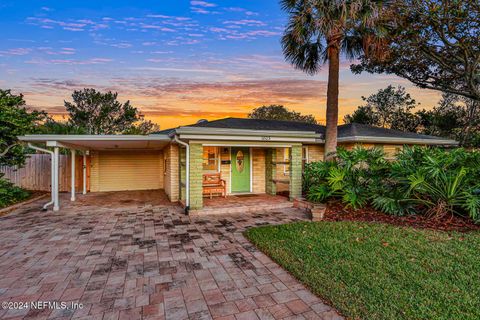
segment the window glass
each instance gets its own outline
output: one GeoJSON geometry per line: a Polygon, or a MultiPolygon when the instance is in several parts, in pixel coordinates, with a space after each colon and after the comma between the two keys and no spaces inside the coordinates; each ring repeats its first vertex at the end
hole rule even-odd
{"type": "Polygon", "coordinates": [[[204,147],[203,150],[203,170],[206,171],[218,171],[218,152],[216,147],[204,147]]]}
{"type": "Polygon", "coordinates": [[[242,173],[244,170],[244,156],[243,152],[239,150],[237,153],[236,158],[236,169],[238,173],[242,173]]]}
{"type": "Polygon", "coordinates": [[[290,148],[284,148],[284,174],[287,175],[290,173],[290,148]]]}
{"type": "Polygon", "coordinates": [[[306,163],[308,163],[309,162],[308,157],[308,148],[309,147],[306,146],[302,147],[302,168],[304,168],[306,163]]]}

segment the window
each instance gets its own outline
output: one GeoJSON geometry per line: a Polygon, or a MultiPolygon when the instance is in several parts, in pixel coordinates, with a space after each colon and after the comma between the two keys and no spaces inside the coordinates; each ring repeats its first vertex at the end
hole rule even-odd
{"type": "Polygon", "coordinates": [[[308,163],[309,163],[308,152],[308,146],[303,146],[302,149],[302,169],[306,168],[305,167],[305,164],[308,163]]]}
{"type": "Polygon", "coordinates": [[[290,155],[291,149],[289,148],[284,148],[284,161],[283,159],[284,165],[284,175],[288,175],[290,172],[290,155]]]}
{"type": "Polygon", "coordinates": [[[217,172],[218,170],[218,162],[219,164],[218,157],[218,149],[215,147],[204,147],[203,150],[203,170],[206,171],[213,171],[217,172]]]}

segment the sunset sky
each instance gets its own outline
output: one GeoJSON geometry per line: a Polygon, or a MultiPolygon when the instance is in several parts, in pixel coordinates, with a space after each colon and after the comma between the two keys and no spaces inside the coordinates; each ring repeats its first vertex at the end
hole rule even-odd
{"type": "MultiPolygon", "coordinates": [[[[117,91],[121,101],[129,100],[150,119],[160,124],[162,129],[195,122],[200,118],[212,119],[230,116],[243,117],[254,107],[271,104],[282,104],[299,112],[314,114],[320,122],[324,119],[327,69],[312,77],[295,70],[283,59],[280,41],[287,15],[281,11],[277,0],[235,0],[189,1],[185,0],[101,1],[24,1],[2,0],[0,4],[0,27],[3,35],[0,44],[0,88],[24,94],[28,105],[58,115],[65,114],[63,100],[69,100],[73,90],[87,87],[117,91]]],[[[437,92],[415,88],[405,80],[385,75],[353,75],[349,70],[350,61],[343,61],[341,70],[340,119],[361,104],[361,96],[367,96],[390,84],[405,86],[424,108],[429,108],[436,104],[440,96],[437,92]]]]}

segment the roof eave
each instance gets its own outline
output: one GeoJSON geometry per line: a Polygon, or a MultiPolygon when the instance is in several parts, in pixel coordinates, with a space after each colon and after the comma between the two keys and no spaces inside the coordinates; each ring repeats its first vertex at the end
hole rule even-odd
{"type": "Polygon", "coordinates": [[[351,136],[347,137],[338,138],[337,142],[359,142],[380,143],[403,144],[415,144],[436,145],[459,145],[458,141],[447,139],[434,139],[412,138],[408,138],[382,137],[360,136],[351,136]]]}
{"type": "Polygon", "coordinates": [[[169,141],[172,139],[167,135],[160,135],[155,135],[92,135],[30,135],[20,136],[17,138],[21,141],[32,142],[57,141],[169,141]]]}
{"type": "Polygon", "coordinates": [[[242,129],[219,128],[203,127],[181,127],[175,130],[177,134],[188,134],[211,135],[234,136],[264,136],[287,137],[312,138],[318,138],[322,135],[313,131],[297,131],[275,130],[264,130],[242,129]]]}

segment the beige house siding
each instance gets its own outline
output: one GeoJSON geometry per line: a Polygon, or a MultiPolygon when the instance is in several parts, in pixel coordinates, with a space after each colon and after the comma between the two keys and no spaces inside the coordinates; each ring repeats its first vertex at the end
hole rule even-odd
{"type": "Polygon", "coordinates": [[[157,151],[150,152],[148,151],[120,151],[106,152],[94,152],[91,157],[91,191],[96,192],[131,190],[139,190],[160,189],[164,187],[163,172],[163,156],[161,152],[157,151]]]}
{"type": "Polygon", "coordinates": [[[398,152],[403,149],[403,145],[398,145],[390,144],[388,145],[382,145],[382,147],[386,156],[386,158],[391,159],[393,159],[398,152]]]}
{"type": "Polygon", "coordinates": [[[252,176],[253,180],[252,185],[252,193],[265,193],[265,149],[259,148],[252,148],[252,176]]]}
{"type": "Polygon", "coordinates": [[[178,145],[174,144],[170,144],[164,148],[165,163],[166,167],[165,174],[165,192],[171,201],[174,202],[179,201],[179,149],[178,145]]]}
{"type": "Polygon", "coordinates": [[[324,146],[316,145],[306,145],[308,154],[308,162],[312,162],[323,161],[324,157],[324,146]]]}

